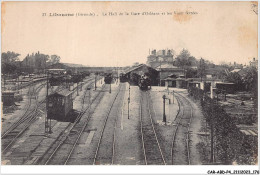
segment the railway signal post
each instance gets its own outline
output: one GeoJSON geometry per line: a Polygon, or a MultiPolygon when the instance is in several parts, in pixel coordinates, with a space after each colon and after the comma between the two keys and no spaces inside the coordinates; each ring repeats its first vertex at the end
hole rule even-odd
{"type": "Polygon", "coordinates": [[[47,72],[47,76],[46,91],[47,91],[46,94],[46,111],[45,126],[45,133],[52,133],[51,128],[51,119],[48,119],[48,113],[49,101],[48,96],[49,82],[49,73],[50,72],[46,71],[47,72]]]}
{"type": "Polygon", "coordinates": [[[95,73],[95,91],[96,89],[96,77],[97,73],[95,73]]]}
{"type": "Polygon", "coordinates": [[[167,99],[165,95],[163,95],[162,99],[163,97],[163,123],[164,121],[166,126],[166,120],[165,107],[165,99],[167,99]]]}
{"type": "MultiPolygon", "coordinates": [[[[89,109],[92,109],[91,108],[91,91],[90,93],[91,88],[89,87],[87,87],[87,90],[89,90],[89,109]]],[[[89,110],[89,111],[90,111],[91,110],[89,110]]]]}

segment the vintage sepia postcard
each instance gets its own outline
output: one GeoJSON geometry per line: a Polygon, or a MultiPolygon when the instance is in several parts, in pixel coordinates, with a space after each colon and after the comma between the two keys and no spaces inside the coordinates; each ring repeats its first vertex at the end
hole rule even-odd
{"type": "MultiPolygon", "coordinates": [[[[214,2],[176,1],[141,1],[137,2],[125,1],[104,2],[82,1],[77,2],[69,1],[43,2],[3,1],[1,7],[1,167],[12,169],[13,165],[32,165],[44,169],[51,167],[46,165],[92,165],[87,168],[97,168],[103,165],[135,165],[135,167],[148,167],[155,173],[164,167],[173,174],[180,171],[176,165],[186,165],[195,169],[193,172],[208,174],[259,174],[258,161],[258,1],[218,1],[214,2]],[[231,165],[225,168],[221,166],[217,168],[211,165],[231,165]],[[147,165],[168,165],[156,168],[147,165]],[[249,168],[237,166],[250,164],[249,168]]],[[[182,168],[181,172],[192,173],[190,168],[182,168]]],[[[132,172],[129,166],[124,174],[132,172]]]]}

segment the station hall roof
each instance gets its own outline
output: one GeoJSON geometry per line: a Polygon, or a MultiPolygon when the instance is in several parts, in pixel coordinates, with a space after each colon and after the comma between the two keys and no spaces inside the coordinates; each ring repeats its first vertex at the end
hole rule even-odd
{"type": "Polygon", "coordinates": [[[48,69],[66,69],[73,68],[77,68],[86,67],[83,65],[79,64],[65,63],[58,63],[48,66],[48,69]]]}
{"type": "Polygon", "coordinates": [[[241,125],[237,125],[237,126],[241,132],[247,136],[258,136],[258,126],[255,124],[251,125],[247,125],[239,124],[241,125]]]}
{"type": "Polygon", "coordinates": [[[65,89],[60,91],[59,91],[49,95],[52,96],[65,96],[65,97],[71,94],[72,93],[74,92],[67,89],[65,89]]]}
{"type": "Polygon", "coordinates": [[[248,130],[243,129],[239,130],[246,135],[258,136],[256,135],[258,135],[256,131],[254,130],[246,129],[248,130]]]}
{"type": "Polygon", "coordinates": [[[124,71],[125,74],[129,73],[144,66],[147,67],[156,71],[156,70],[151,67],[148,66],[144,64],[139,64],[139,65],[132,67],[131,67],[124,71]]]}

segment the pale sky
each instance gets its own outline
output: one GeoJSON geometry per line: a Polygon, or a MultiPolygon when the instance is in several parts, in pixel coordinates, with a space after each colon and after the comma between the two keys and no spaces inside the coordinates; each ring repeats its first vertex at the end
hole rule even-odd
{"type": "Polygon", "coordinates": [[[20,59],[22,59],[29,53],[40,51],[41,53],[50,54],[56,54],[60,56],[62,62],[81,64],[95,66],[123,66],[132,65],[134,62],[145,63],[150,49],[172,49],[179,53],[182,48],[188,49],[192,55],[199,59],[202,57],[218,64],[223,61],[228,62],[248,63],[253,57],[257,58],[258,50],[257,40],[258,32],[257,15],[253,10],[258,9],[253,7],[252,2],[5,2],[2,5],[2,52],[13,51],[21,54],[20,59]],[[180,14],[162,15],[142,15],[136,16],[130,15],[126,16],[124,12],[155,12],[184,12],[188,11],[198,13],[193,15],[180,14]],[[49,16],[49,13],[91,13],[95,13],[95,17],[86,16],[84,17],[62,17],[58,16],[54,17],[49,16]],[[109,12],[123,12],[124,16],[102,16],[102,13],[109,12]],[[47,16],[42,16],[42,13],[47,13],[47,16]]]}

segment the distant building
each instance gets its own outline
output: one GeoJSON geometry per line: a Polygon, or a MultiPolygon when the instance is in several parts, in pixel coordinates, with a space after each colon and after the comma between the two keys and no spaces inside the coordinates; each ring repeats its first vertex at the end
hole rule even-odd
{"type": "Polygon", "coordinates": [[[169,64],[173,65],[173,51],[171,50],[162,50],[156,51],[154,48],[154,51],[153,49],[149,55],[148,54],[147,61],[147,65],[153,68],[155,68],[161,65],[165,64],[169,64]]]}
{"type": "Polygon", "coordinates": [[[184,76],[183,69],[177,67],[170,64],[165,64],[163,65],[159,65],[161,66],[156,67],[156,69],[159,73],[159,82],[161,86],[164,86],[167,78],[176,78],[184,76]]]}
{"type": "Polygon", "coordinates": [[[219,77],[221,72],[226,73],[227,73],[227,69],[224,67],[217,66],[219,67],[209,68],[205,69],[205,77],[211,79],[217,79],[222,77],[219,77]]]}
{"type": "Polygon", "coordinates": [[[259,68],[258,67],[258,59],[257,61],[254,57],[252,62],[251,60],[249,63],[251,67],[259,68]]]}

